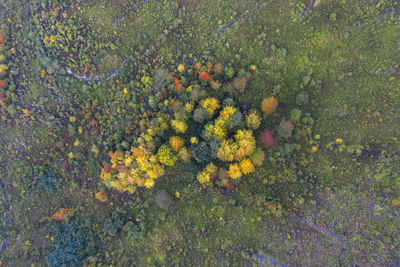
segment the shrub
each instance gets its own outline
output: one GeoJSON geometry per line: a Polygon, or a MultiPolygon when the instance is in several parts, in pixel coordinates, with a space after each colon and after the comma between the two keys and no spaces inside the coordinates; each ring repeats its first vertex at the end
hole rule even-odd
{"type": "Polygon", "coordinates": [[[215,63],[214,70],[215,73],[220,75],[223,74],[224,68],[222,63],[217,63],[216,65],[215,63]]]}
{"type": "Polygon", "coordinates": [[[142,222],[137,223],[139,224],[133,224],[132,222],[128,222],[124,227],[124,231],[126,228],[126,238],[132,243],[144,237],[144,236],[146,232],[146,227],[144,223],[142,222]]]}
{"type": "Polygon", "coordinates": [[[183,149],[182,147],[178,153],[178,157],[184,162],[187,163],[191,160],[192,156],[191,152],[185,147],[183,147],[183,149]]]}
{"type": "Polygon", "coordinates": [[[232,79],[235,73],[234,69],[230,67],[230,69],[229,67],[226,71],[226,74],[228,78],[232,79]]]}
{"type": "Polygon", "coordinates": [[[114,210],[113,210],[105,221],[102,228],[102,232],[112,237],[116,235],[116,234],[124,225],[124,216],[122,212],[118,209],[114,210]]]}
{"type": "Polygon", "coordinates": [[[102,187],[100,191],[96,193],[95,194],[95,198],[102,202],[106,202],[108,200],[108,196],[106,191],[104,187],[102,187]]]}
{"type": "Polygon", "coordinates": [[[302,111],[296,108],[290,111],[290,120],[295,123],[301,122],[300,121],[302,115],[302,111]]]}
{"type": "Polygon", "coordinates": [[[90,256],[94,256],[99,245],[101,245],[101,240],[98,235],[93,234],[91,230],[91,225],[89,220],[82,221],[78,219],[64,222],[56,222],[50,226],[54,236],[54,248],[46,258],[46,262],[50,267],[67,266],[71,266],[76,267],[81,266],[83,260],[90,256]]]}
{"type": "Polygon", "coordinates": [[[210,181],[211,177],[212,174],[217,175],[218,173],[218,167],[211,162],[197,175],[197,180],[202,184],[206,183],[210,181]]]}
{"type": "Polygon", "coordinates": [[[39,189],[43,189],[49,193],[53,193],[57,191],[61,186],[60,176],[53,171],[54,170],[51,170],[44,173],[39,177],[38,184],[39,189]]]}
{"type": "Polygon", "coordinates": [[[257,148],[253,154],[250,157],[251,160],[254,165],[259,167],[262,166],[263,162],[264,162],[265,156],[264,152],[261,148],[257,148]]]}
{"type": "Polygon", "coordinates": [[[193,67],[195,70],[200,70],[202,66],[202,63],[198,62],[196,62],[193,67]]]}
{"type": "Polygon", "coordinates": [[[233,86],[236,91],[236,92],[240,93],[244,93],[246,86],[246,79],[247,78],[243,77],[238,78],[240,77],[233,79],[233,86]]]}
{"type": "Polygon", "coordinates": [[[272,96],[268,98],[264,98],[261,104],[261,110],[266,114],[271,114],[275,112],[278,106],[278,103],[274,96],[272,96]]]}
{"type": "Polygon", "coordinates": [[[210,78],[209,74],[205,71],[202,71],[199,76],[201,80],[206,80],[207,82],[210,78]]]}
{"type": "Polygon", "coordinates": [[[64,220],[69,217],[74,215],[74,210],[72,209],[65,208],[61,208],[49,218],[50,222],[52,220],[60,221],[64,220]]]}
{"type": "Polygon", "coordinates": [[[218,80],[216,81],[211,81],[211,88],[217,91],[220,89],[221,85],[221,84],[218,80]]]}
{"type": "Polygon", "coordinates": [[[314,119],[312,118],[310,113],[305,113],[305,115],[301,120],[302,123],[308,125],[312,126],[314,123],[314,119]]]}
{"type": "Polygon", "coordinates": [[[8,84],[6,80],[0,80],[0,88],[5,89],[8,87],[8,84]]]}
{"type": "Polygon", "coordinates": [[[296,104],[300,106],[304,106],[308,104],[309,100],[309,96],[307,92],[303,91],[299,93],[296,98],[296,104]]]}
{"type": "Polygon", "coordinates": [[[234,107],[235,105],[235,103],[233,99],[231,98],[227,98],[223,101],[222,106],[224,107],[229,106],[234,107]]]}
{"type": "Polygon", "coordinates": [[[207,67],[210,72],[214,71],[213,70],[213,64],[212,63],[208,61],[206,64],[207,67]]]}
{"type": "Polygon", "coordinates": [[[7,75],[8,70],[8,66],[3,64],[0,64],[0,76],[4,77],[5,76],[7,75]]]}

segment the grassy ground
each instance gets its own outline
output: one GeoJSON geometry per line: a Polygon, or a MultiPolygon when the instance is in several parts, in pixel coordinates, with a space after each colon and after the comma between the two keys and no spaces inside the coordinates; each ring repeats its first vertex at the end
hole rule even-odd
{"type": "MultiPolygon", "coordinates": [[[[259,100],[278,88],[277,98],[288,107],[294,104],[297,92],[308,91],[311,101],[305,109],[315,120],[313,144],[304,145],[292,158],[299,160],[296,177],[304,181],[286,188],[270,184],[269,194],[260,196],[259,186],[264,178],[272,179],[285,169],[264,167],[230,196],[212,188],[205,191],[199,187],[190,166],[178,166],[172,169],[154,189],[132,197],[109,191],[108,203],[101,203],[93,197],[99,186],[98,173],[104,161],[93,156],[85,158],[92,163],[80,176],[64,171],[62,190],[56,194],[45,193],[31,185],[33,178],[26,162],[34,161],[54,145],[58,139],[47,133],[53,125],[44,123],[25,130],[40,140],[26,161],[3,154],[1,159],[8,163],[3,179],[10,202],[10,221],[7,246],[0,258],[5,266],[42,266],[53,245],[52,236],[47,219],[61,207],[73,208],[79,218],[91,218],[93,232],[104,232],[103,223],[117,206],[123,208],[123,221],[146,221],[147,231],[143,237],[128,238],[128,225],[114,235],[102,235],[101,247],[91,244],[96,252],[86,261],[95,265],[150,266],[155,265],[230,266],[275,265],[252,255],[255,251],[282,264],[294,266],[400,265],[400,108],[400,32],[399,7],[395,1],[317,1],[270,1],[258,4],[252,1],[146,1],[136,7],[129,1],[82,1],[80,10],[69,10],[84,17],[95,34],[118,40],[115,48],[97,62],[98,73],[106,73],[118,66],[124,56],[137,49],[150,48],[150,58],[163,61],[179,59],[191,53],[196,57],[211,55],[224,62],[246,67],[252,64],[257,65],[257,77],[251,80],[242,100],[252,106],[259,106],[259,100]],[[160,209],[153,200],[159,190],[165,190],[174,199],[168,211],[160,209]],[[284,205],[281,209],[267,208],[264,199],[284,205]],[[311,152],[311,145],[318,146],[317,152],[311,152]],[[138,209],[131,203],[141,203],[138,209]],[[180,198],[173,197],[177,191],[180,198]]],[[[38,99],[47,93],[40,81],[24,69],[30,98],[38,99]]],[[[7,126],[7,141],[1,146],[15,145],[19,137],[23,137],[21,124],[7,126]]],[[[94,142],[89,133],[85,132],[88,151],[94,142]]],[[[55,166],[69,167],[64,158],[55,166]]],[[[39,63],[31,60],[32,69],[40,69],[39,63]]],[[[75,81],[74,88],[81,86],[75,81]]]]}

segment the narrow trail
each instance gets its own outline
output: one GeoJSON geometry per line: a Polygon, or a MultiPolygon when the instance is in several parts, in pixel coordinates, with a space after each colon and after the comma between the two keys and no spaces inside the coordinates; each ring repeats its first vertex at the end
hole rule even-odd
{"type": "Polygon", "coordinates": [[[5,211],[3,213],[3,230],[2,228],[3,239],[0,246],[0,256],[1,256],[6,247],[8,239],[7,233],[8,231],[8,224],[9,222],[8,217],[9,207],[8,202],[6,196],[4,185],[1,182],[0,184],[0,189],[2,197],[2,199],[5,211]]]}
{"type": "MultiPolygon", "coordinates": [[[[110,72],[106,74],[100,75],[93,75],[89,77],[83,75],[79,75],[68,69],[65,70],[65,73],[83,82],[96,81],[106,82],[108,80],[118,75],[123,68],[129,58],[134,57],[135,53],[139,52],[139,54],[143,55],[143,51],[135,50],[135,52],[131,54],[126,54],[123,58],[123,60],[120,65],[110,72]]],[[[267,2],[260,3],[256,2],[253,8],[245,11],[232,20],[232,21],[225,26],[218,28],[215,33],[213,38],[206,44],[207,47],[211,47],[217,43],[226,32],[241,20],[246,20],[252,15],[259,9],[267,4],[267,2]]],[[[137,8],[141,5],[150,2],[150,0],[144,0],[136,3],[118,19],[113,23],[118,25],[125,16],[135,8],[137,8]]],[[[161,40],[168,36],[172,33],[174,33],[179,26],[177,26],[169,32],[160,36],[155,43],[161,43],[161,40]]],[[[204,53],[200,55],[204,57],[204,53]]],[[[142,49],[145,51],[147,49],[142,49]]],[[[146,56],[150,57],[151,55],[146,56]]]]}
{"type": "Polygon", "coordinates": [[[130,12],[139,7],[143,4],[144,4],[151,1],[152,0],[140,0],[136,2],[126,10],[123,14],[118,17],[113,21],[113,25],[119,25],[126,17],[130,12]]]}
{"type": "MultiPolygon", "coordinates": [[[[0,178],[0,188],[1,196],[3,204],[3,222],[1,231],[2,235],[2,240],[0,246],[0,259],[6,247],[8,241],[8,237],[7,233],[9,228],[9,215],[10,207],[8,201],[4,183],[3,183],[2,179],[4,179],[5,178],[0,178]]],[[[8,129],[4,128],[2,130],[1,128],[0,141],[0,145],[3,144],[7,144],[8,139],[7,130],[8,129]]],[[[1,176],[5,175],[2,171],[6,172],[8,168],[7,162],[3,161],[1,162],[0,163],[0,174],[1,176]]]]}
{"type": "Polygon", "coordinates": [[[283,264],[280,262],[274,259],[270,258],[266,256],[261,255],[257,252],[253,252],[253,254],[251,255],[253,255],[259,259],[262,263],[268,263],[273,264],[277,266],[284,267],[288,266],[284,264],[283,264]]]}

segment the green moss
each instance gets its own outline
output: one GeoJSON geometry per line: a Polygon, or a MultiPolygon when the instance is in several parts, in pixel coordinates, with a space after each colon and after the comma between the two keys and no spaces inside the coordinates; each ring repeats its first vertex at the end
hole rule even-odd
{"type": "MultiPolygon", "coordinates": [[[[398,118],[400,93],[398,89],[399,35],[398,17],[388,15],[396,1],[315,1],[306,14],[301,14],[310,1],[270,1],[256,9],[247,1],[151,1],[131,10],[132,0],[80,2],[81,11],[68,9],[68,15],[82,16],[95,38],[114,45],[95,59],[99,73],[106,73],[119,65],[123,57],[137,49],[150,49],[146,56],[137,55],[124,66],[123,74],[101,85],[88,84],[82,87],[79,81],[65,83],[64,76],[56,72],[48,75],[45,83],[40,77],[42,63],[29,40],[24,38],[32,28],[25,16],[28,10],[26,2],[8,1],[5,5],[10,14],[12,34],[10,46],[16,49],[15,64],[10,64],[10,73],[17,73],[15,83],[26,87],[15,93],[12,108],[15,112],[4,125],[6,137],[0,142],[2,163],[8,163],[4,182],[11,208],[12,226],[2,260],[9,265],[20,266],[34,263],[41,267],[53,247],[47,221],[60,207],[73,208],[78,218],[93,218],[93,232],[99,233],[105,230],[115,238],[107,237],[105,248],[96,250],[97,255],[83,260],[97,264],[130,265],[244,266],[254,264],[247,254],[255,250],[288,265],[312,265],[316,262],[326,262],[331,265],[388,265],[398,258],[398,245],[393,237],[398,235],[398,222],[393,214],[398,214],[399,173],[396,168],[400,151],[398,118]],[[310,113],[315,120],[311,136],[320,135],[309,139],[306,129],[295,126],[294,135],[297,139],[286,146],[267,150],[266,155],[270,161],[247,177],[231,192],[221,188],[201,188],[195,177],[201,166],[177,163],[166,171],[153,190],[140,191],[131,197],[108,189],[108,201],[103,203],[96,199],[101,164],[107,156],[103,144],[103,136],[89,123],[99,115],[112,115],[98,119],[101,127],[121,133],[143,114],[146,98],[141,98],[135,93],[147,90],[134,83],[128,84],[130,101],[126,102],[122,90],[129,81],[143,76],[142,71],[187,61],[190,53],[195,63],[201,54],[222,62],[236,73],[245,70],[251,72],[244,94],[239,96],[239,103],[258,109],[262,98],[274,95],[280,104],[276,114],[266,117],[261,128],[274,130],[281,117],[289,118],[291,110],[299,103],[304,114],[310,113]],[[35,167],[48,162],[60,172],[64,183],[55,194],[43,196],[35,187],[35,167]],[[121,220],[106,219],[115,207],[120,207],[131,224],[131,240],[119,234],[121,220]],[[159,209],[153,199],[157,190],[165,190],[175,202],[167,212],[159,209]],[[79,124],[74,125],[75,137],[81,139],[81,146],[66,145],[68,116],[77,116],[79,124]],[[22,110],[42,98],[45,112],[36,112],[29,108],[34,117],[31,127],[23,119],[22,110]],[[23,159],[10,152],[20,139],[31,142],[33,147],[25,152],[23,159]],[[64,103],[54,99],[47,87],[56,83],[65,96],[64,103]],[[67,154],[71,151],[81,156],[81,162],[69,160],[67,154]],[[300,92],[308,93],[309,101],[296,101],[300,92]],[[99,155],[89,152],[94,142],[99,148],[99,155]],[[86,106],[93,110],[86,115],[79,115],[86,106]],[[119,25],[113,22],[122,15],[126,15],[119,25]],[[344,242],[322,230],[327,228],[344,242]],[[82,135],[77,132],[78,125],[84,128],[82,135]],[[44,117],[50,110],[55,118],[44,117]],[[290,159],[286,150],[294,150],[290,159]],[[242,248],[244,259],[236,250],[242,248]]],[[[100,242],[89,246],[95,248],[100,242]]]]}

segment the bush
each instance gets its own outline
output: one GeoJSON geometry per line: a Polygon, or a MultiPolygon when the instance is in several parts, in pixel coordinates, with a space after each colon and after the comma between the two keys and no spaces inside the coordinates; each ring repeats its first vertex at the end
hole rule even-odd
{"type": "Polygon", "coordinates": [[[296,108],[294,109],[292,109],[290,113],[290,120],[295,123],[301,122],[300,121],[302,115],[302,111],[296,108]]]}
{"type": "Polygon", "coordinates": [[[144,223],[142,222],[136,223],[138,224],[133,224],[132,222],[128,222],[124,227],[124,228],[127,227],[126,236],[127,239],[132,243],[138,240],[139,239],[143,238],[146,232],[146,227],[144,223]]]}
{"type": "Polygon", "coordinates": [[[261,148],[257,148],[253,154],[252,154],[250,158],[252,162],[255,166],[262,166],[263,162],[264,162],[265,156],[264,152],[261,148]]]}
{"type": "Polygon", "coordinates": [[[235,103],[233,99],[231,98],[227,98],[223,101],[222,106],[224,107],[229,106],[234,107],[235,105],[235,103]]]}
{"type": "Polygon", "coordinates": [[[51,267],[68,266],[79,267],[84,259],[90,256],[94,256],[99,245],[101,245],[101,240],[97,234],[93,234],[90,221],[88,220],[82,221],[78,219],[74,219],[74,220],[61,223],[57,222],[51,225],[52,231],[55,238],[54,244],[54,248],[46,258],[46,263],[51,267]]]}
{"type": "Polygon", "coordinates": [[[233,86],[236,92],[240,94],[244,93],[246,86],[246,82],[247,82],[245,77],[242,77],[238,78],[240,77],[233,79],[233,86]]]}
{"type": "Polygon", "coordinates": [[[120,210],[116,209],[117,210],[113,210],[109,216],[105,221],[102,228],[102,232],[112,237],[123,227],[124,223],[124,216],[120,210]]]}
{"type": "Polygon", "coordinates": [[[309,97],[307,92],[303,91],[299,93],[296,98],[296,104],[300,106],[304,106],[308,104],[309,100],[309,97]]]}
{"type": "Polygon", "coordinates": [[[190,93],[190,99],[193,101],[197,101],[202,97],[203,93],[200,89],[200,86],[196,85],[195,85],[190,93]]]}
{"type": "Polygon", "coordinates": [[[57,191],[61,186],[62,184],[60,180],[60,176],[57,174],[52,170],[51,170],[44,173],[39,177],[38,184],[39,189],[43,189],[49,193],[53,193],[57,191]]]}
{"type": "Polygon", "coordinates": [[[314,123],[314,119],[312,118],[310,113],[305,113],[304,117],[301,120],[302,123],[307,125],[312,126],[314,123]]]}
{"type": "Polygon", "coordinates": [[[212,175],[216,176],[218,173],[218,167],[212,163],[209,163],[197,176],[197,180],[202,184],[209,182],[210,182],[211,178],[211,174],[212,175]]]}
{"type": "Polygon", "coordinates": [[[231,79],[232,77],[233,79],[234,73],[235,75],[234,69],[230,67],[230,68],[227,69],[226,72],[227,77],[231,79]]]}

